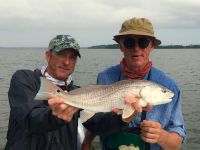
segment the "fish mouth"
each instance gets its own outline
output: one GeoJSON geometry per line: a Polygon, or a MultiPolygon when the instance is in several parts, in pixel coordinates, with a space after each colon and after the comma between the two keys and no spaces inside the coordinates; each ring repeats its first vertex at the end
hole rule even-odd
{"type": "Polygon", "coordinates": [[[174,93],[172,92],[170,92],[170,98],[172,99],[174,97],[174,93]]]}
{"type": "Polygon", "coordinates": [[[165,99],[165,102],[171,102],[172,100],[172,98],[167,98],[169,99],[165,99]]]}

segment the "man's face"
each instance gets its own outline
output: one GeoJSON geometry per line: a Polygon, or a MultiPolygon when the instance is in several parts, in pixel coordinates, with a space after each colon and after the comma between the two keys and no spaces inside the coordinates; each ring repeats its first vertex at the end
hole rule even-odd
{"type": "Polygon", "coordinates": [[[123,52],[125,60],[127,64],[129,70],[139,70],[141,69],[148,63],[149,59],[150,52],[152,51],[153,47],[153,43],[151,38],[146,36],[126,35],[128,36],[126,36],[120,37],[119,42],[121,51],[123,52]]]}
{"type": "Polygon", "coordinates": [[[47,68],[47,72],[53,77],[60,80],[66,80],[74,71],[77,60],[77,55],[74,50],[71,50],[67,49],[69,50],[63,50],[59,52],[49,51],[46,52],[46,59],[48,64],[47,68]]]}

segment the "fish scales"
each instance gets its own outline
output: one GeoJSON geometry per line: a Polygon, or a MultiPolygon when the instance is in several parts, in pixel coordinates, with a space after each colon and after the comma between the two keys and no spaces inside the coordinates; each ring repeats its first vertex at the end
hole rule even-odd
{"type": "MultiPolygon", "coordinates": [[[[128,91],[132,90],[131,94],[133,94],[137,96],[139,96],[139,91],[142,86],[144,86],[146,85],[142,85],[141,82],[142,81],[135,81],[131,82],[127,80],[123,80],[125,81],[117,82],[116,84],[103,86],[99,85],[94,85],[98,88],[94,89],[91,88],[93,88],[92,86],[88,88],[89,87],[86,87],[85,91],[83,87],[80,92],[79,89],[69,92],[68,99],[71,99],[72,103],[70,104],[76,107],[81,107],[85,109],[89,109],[90,108],[91,110],[96,111],[100,109],[102,112],[106,112],[110,110],[112,107],[116,107],[122,109],[124,108],[124,105],[122,100],[125,98],[125,94],[129,92],[128,91]],[[93,106],[93,108],[91,108],[89,107],[93,106]]],[[[149,83],[147,82],[142,82],[143,83],[149,83]]],[[[66,99],[66,103],[68,103],[67,101],[66,99]]]]}
{"type": "Polygon", "coordinates": [[[96,113],[97,112],[107,112],[111,111],[111,108],[114,107],[121,109],[128,112],[134,111],[134,109],[129,107],[130,111],[127,106],[124,102],[125,97],[130,95],[140,97],[140,105],[145,106],[149,102],[154,105],[163,104],[167,103],[171,101],[173,96],[173,92],[166,88],[162,86],[150,81],[140,80],[125,80],[121,81],[108,85],[91,85],[74,90],[69,92],[65,92],[61,89],[46,79],[41,77],[41,85],[40,89],[35,98],[35,99],[40,100],[47,100],[54,97],[59,97],[63,98],[66,104],[70,105],[75,107],[84,109],[84,111],[88,111],[96,113]]]}

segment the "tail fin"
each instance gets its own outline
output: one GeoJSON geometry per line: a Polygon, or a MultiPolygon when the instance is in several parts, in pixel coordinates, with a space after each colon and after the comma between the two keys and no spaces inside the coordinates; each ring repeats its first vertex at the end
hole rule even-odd
{"type": "Polygon", "coordinates": [[[40,84],[40,88],[37,94],[34,99],[37,100],[47,100],[51,98],[56,97],[58,93],[63,92],[63,90],[59,88],[59,87],[55,85],[50,81],[43,77],[40,78],[41,83],[40,84]]]}

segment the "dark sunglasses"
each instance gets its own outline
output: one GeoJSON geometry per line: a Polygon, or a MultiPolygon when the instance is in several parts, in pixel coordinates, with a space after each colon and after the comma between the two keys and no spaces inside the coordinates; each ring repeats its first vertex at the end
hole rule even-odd
{"type": "Polygon", "coordinates": [[[123,42],[124,46],[126,49],[130,49],[134,47],[135,47],[136,42],[137,42],[139,47],[142,49],[147,48],[149,44],[152,39],[147,37],[143,37],[136,39],[132,37],[129,37],[123,40],[125,41],[123,42]]]}

